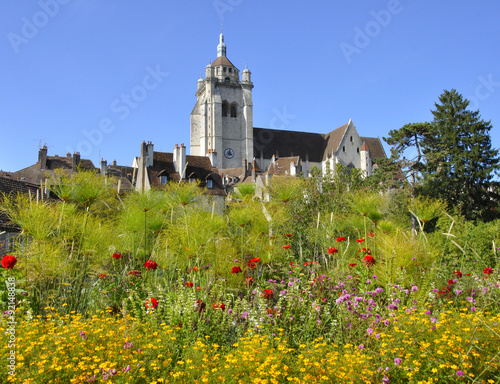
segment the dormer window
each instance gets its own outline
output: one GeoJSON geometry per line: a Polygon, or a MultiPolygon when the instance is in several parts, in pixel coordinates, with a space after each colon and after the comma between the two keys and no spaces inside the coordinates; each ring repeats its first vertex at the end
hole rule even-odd
{"type": "Polygon", "coordinates": [[[206,180],[206,183],[207,189],[212,189],[213,187],[213,180],[206,180]]]}
{"type": "Polygon", "coordinates": [[[160,184],[162,185],[166,185],[168,180],[167,177],[168,176],[160,176],[160,184]]]}

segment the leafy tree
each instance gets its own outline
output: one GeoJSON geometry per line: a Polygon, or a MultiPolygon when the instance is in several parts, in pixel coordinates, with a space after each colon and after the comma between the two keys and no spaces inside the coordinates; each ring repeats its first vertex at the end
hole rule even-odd
{"type": "Polygon", "coordinates": [[[479,111],[468,110],[469,101],[455,90],[449,91],[445,90],[439,98],[439,103],[435,103],[436,110],[432,111],[434,118],[430,131],[426,134],[423,143],[423,149],[426,159],[424,170],[424,181],[420,192],[429,196],[445,200],[449,206],[455,206],[468,220],[475,219],[490,220],[498,216],[498,195],[495,191],[499,183],[493,180],[500,167],[500,159],[498,155],[498,150],[492,148],[489,132],[492,127],[490,121],[486,122],[480,118],[479,111]]]}

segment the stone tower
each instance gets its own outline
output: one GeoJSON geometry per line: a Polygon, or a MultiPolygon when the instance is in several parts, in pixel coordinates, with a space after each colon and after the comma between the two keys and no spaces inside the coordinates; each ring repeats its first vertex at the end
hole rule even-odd
{"type": "Polygon", "coordinates": [[[223,169],[242,167],[243,158],[248,162],[253,160],[253,114],[251,73],[246,67],[242,73],[242,77],[240,82],[239,70],[226,58],[226,46],[224,42],[224,36],[221,32],[216,60],[205,68],[205,78],[198,79],[196,92],[197,102],[191,113],[190,122],[190,155],[210,156],[213,166],[223,169]]]}

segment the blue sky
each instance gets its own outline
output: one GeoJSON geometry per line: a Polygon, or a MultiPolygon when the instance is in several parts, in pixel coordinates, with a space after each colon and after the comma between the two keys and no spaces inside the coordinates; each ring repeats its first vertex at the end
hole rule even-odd
{"type": "Polygon", "coordinates": [[[49,155],[78,151],[98,165],[100,158],[128,166],[139,153],[141,141],[153,141],[156,150],[170,152],[176,143],[189,145],[189,115],[195,103],[196,82],[210,59],[214,60],[222,22],[228,58],[241,70],[248,64],[253,79],[254,126],[311,132],[327,133],[352,119],[360,135],[383,137],[407,123],[432,120],[431,110],[443,90],[455,88],[494,126],[491,132],[493,148],[500,148],[500,22],[500,3],[496,0],[473,1],[455,0],[326,1],[196,0],[192,1],[134,0],[3,0],[0,6],[0,169],[12,172],[36,163],[39,145],[47,144],[49,155]]]}

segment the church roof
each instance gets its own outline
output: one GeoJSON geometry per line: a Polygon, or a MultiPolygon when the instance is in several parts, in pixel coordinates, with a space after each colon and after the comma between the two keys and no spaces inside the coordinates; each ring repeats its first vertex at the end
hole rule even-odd
{"type": "Polygon", "coordinates": [[[347,129],[350,123],[347,123],[325,135],[324,135],[326,143],[325,149],[322,153],[322,160],[326,160],[327,156],[337,152],[347,129]]]}
{"type": "Polygon", "coordinates": [[[214,66],[222,65],[231,66],[237,68],[224,56],[219,56],[221,57],[217,57],[215,61],[211,64],[214,66]]]}
{"type": "Polygon", "coordinates": [[[385,158],[387,157],[385,151],[379,138],[367,137],[360,137],[360,138],[367,146],[370,151],[371,158],[374,159],[381,158],[385,158]]]}
{"type": "Polygon", "coordinates": [[[325,146],[325,138],[323,134],[282,130],[262,128],[254,128],[254,139],[255,157],[258,159],[263,151],[263,157],[269,159],[274,155],[281,157],[300,156],[304,161],[307,157],[309,161],[321,163],[325,146]]]}

